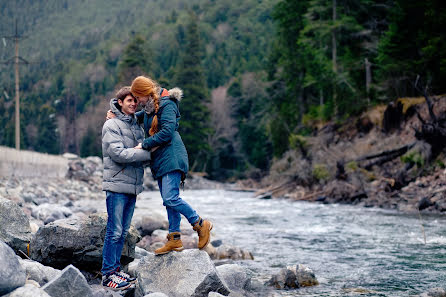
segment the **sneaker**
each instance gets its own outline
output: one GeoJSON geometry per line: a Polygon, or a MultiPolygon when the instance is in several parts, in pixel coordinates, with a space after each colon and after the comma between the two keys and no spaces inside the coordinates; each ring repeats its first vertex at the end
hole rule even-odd
{"type": "Polygon", "coordinates": [[[193,226],[193,230],[197,231],[199,237],[198,246],[199,249],[203,249],[209,244],[210,240],[210,232],[213,228],[213,224],[208,220],[204,220],[200,218],[199,219],[193,226]]]}
{"type": "Polygon", "coordinates": [[[133,284],[137,282],[137,279],[122,271],[119,271],[119,270],[114,273],[116,275],[124,281],[129,282],[127,283],[133,284]]]}
{"type": "Polygon", "coordinates": [[[129,288],[131,284],[126,281],[123,280],[115,274],[114,273],[107,276],[103,276],[102,282],[102,286],[109,288],[115,291],[123,290],[129,288]]]}

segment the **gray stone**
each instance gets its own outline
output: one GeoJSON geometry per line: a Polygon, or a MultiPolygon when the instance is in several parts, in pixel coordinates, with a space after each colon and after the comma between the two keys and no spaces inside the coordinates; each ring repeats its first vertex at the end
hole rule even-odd
{"type": "Polygon", "coordinates": [[[135,248],[135,259],[139,259],[145,256],[147,256],[151,253],[146,250],[137,246],[135,248]]]}
{"type": "Polygon", "coordinates": [[[429,289],[428,292],[423,293],[419,296],[422,297],[446,297],[446,290],[442,288],[431,288],[433,289],[429,289]]]}
{"type": "Polygon", "coordinates": [[[319,284],[313,271],[308,267],[304,265],[300,264],[298,264],[298,265],[290,267],[286,267],[291,270],[295,273],[298,284],[299,283],[300,287],[305,287],[318,285],[319,284]]]}
{"type": "Polygon", "coordinates": [[[143,216],[140,220],[139,219],[135,225],[135,226],[138,230],[140,232],[141,236],[151,235],[154,231],[160,229],[167,230],[168,228],[168,222],[165,215],[164,216],[160,214],[156,213],[153,213],[149,216],[143,216]]]}
{"type": "Polygon", "coordinates": [[[236,264],[227,264],[221,265],[216,267],[219,274],[223,279],[232,293],[234,291],[239,291],[250,290],[251,281],[246,272],[244,268],[236,264]]]}
{"type": "Polygon", "coordinates": [[[171,297],[195,296],[196,297],[207,297],[209,292],[218,292],[224,295],[229,295],[229,290],[227,286],[218,274],[217,270],[206,252],[193,249],[195,250],[185,250],[182,252],[174,252],[160,256],[151,255],[141,258],[138,266],[136,276],[137,274],[138,281],[136,290],[137,296],[143,296],[150,293],[161,292],[171,297]]]}
{"type": "Polygon", "coordinates": [[[59,275],[61,271],[48,266],[45,266],[38,262],[30,260],[24,259],[20,259],[19,261],[21,265],[26,271],[27,276],[28,280],[33,280],[37,282],[41,287],[47,283],[51,280],[55,278],[59,275]]]}
{"type": "Polygon", "coordinates": [[[222,244],[216,248],[216,250],[215,254],[212,254],[212,258],[215,259],[219,260],[223,259],[240,260],[253,260],[254,258],[251,252],[242,249],[238,247],[232,246],[226,244],[222,244]]]}
{"type": "Polygon", "coordinates": [[[4,296],[5,297],[51,297],[44,290],[35,286],[31,284],[25,284],[25,285],[16,289],[10,293],[4,296]]]}
{"type": "Polygon", "coordinates": [[[92,285],[91,287],[93,294],[94,297],[121,297],[123,296],[119,293],[121,292],[115,292],[110,289],[107,289],[105,288],[101,285],[92,285]]]}
{"type": "MultiPolygon", "coordinates": [[[[72,264],[87,271],[100,271],[102,262],[102,251],[106,229],[107,217],[105,214],[94,214],[83,218],[72,218],[56,221],[41,227],[36,234],[30,244],[30,255],[32,259],[49,266],[60,269],[70,264],[72,264]]],[[[131,262],[135,257],[135,244],[140,238],[138,233],[135,228],[131,227],[125,241],[120,264],[125,265],[131,262]]]]}
{"type": "Polygon", "coordinates": [[[46,292],[53,297],[93,297],[93,293],[85,278],[82,274],[77,268],[72,265],[70,265],[63,269],[58,277],[52,280],[41,288],[46,292]]]}
{"type": "Polygon", "coordinates": [[[312,270],[304,265],[300,264],[293,266],[289,266],[280,270],[278,274],[272,276],[272,277],[267,283],[268,285],[273,286],[277,289],[290,289],[310,286],[314,286],[319,284],[312,270]]]}
{"type": "Polygon", "coordinates": [[[26,280],[26,272],[20,264],[17,257],[12,249],[7,245],[4,242],[0,241],[0,295],[7,294],[15,289],[24,285],[26,280]]]}
{"type": "Polygon", "coordinates": [[[158,292],[154,292],[156,293],[151,293],[144,296],[145,297],[170,297],[166,295],[166,294],[158,292]]]}
{"type": "Polygon", "coordinates": [[[44,203],[33,208],[32,212],[32,216],[35,218],[44,222],[44,224],[47,224],[54,221],[67,218],[71,216],[73,214],[71,210],[69,208],[55,204],[44,203]]]}
{"type": "Polygon", "coordinates": [[[224,296],[224,295],[214,292],[210,292],[208,295],[208,297],[220,297],[224,296]]]}
{"type": "Polygon", "coordinates": [[[18,205],[4,198],[0,198],[0,240],[4,242],[10,246],[14,251],[18,252],[20,250],[27,254],[27,247],[32,237],[30,225],[28,217],[26,215],[18,205]]]}

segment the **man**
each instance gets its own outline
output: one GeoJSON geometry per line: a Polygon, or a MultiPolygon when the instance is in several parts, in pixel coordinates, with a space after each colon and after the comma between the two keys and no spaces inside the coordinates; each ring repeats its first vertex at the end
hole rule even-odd
{"type": "Polygon", "coordinates": [[[143,177],[144,171],[143,162],[150,160],[150,152],[135,147],[144,140],[144,133],[137,123],[135,115],[137,101],[130,91],[130,87],[123,87],[117,92],[116,97],[110,100],[110,107],[116,117],[105,122],[102,131],[102,147],[104,168],[103,179],[103,189],[106,193],[106,201],[108,218],[103,250],[102,277],[102,285],[115,290],[124,290],[137,280],[120,270],[120,259],[125,239],[129,229],[135,206],[136,196],[142,192],[143,177]]]}

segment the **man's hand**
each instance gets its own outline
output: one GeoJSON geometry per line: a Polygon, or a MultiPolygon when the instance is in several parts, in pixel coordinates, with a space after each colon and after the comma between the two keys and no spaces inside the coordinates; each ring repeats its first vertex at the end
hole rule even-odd
{"type": "MultiPolygon", "coordinates": [[[[133,148],[135,149],[142,149],[142,143],[139,143],[138,145],[133,148]]],[[[159,148],[159,146],[153,148],[152,147],[151,152],[153,152],[159,148]]]]}
{"type": "Polygon", "coordinates": [[[116,117],[116,115],[110,110],[108,110],[106,116],[106,120],[108,120],[116,117]]]}

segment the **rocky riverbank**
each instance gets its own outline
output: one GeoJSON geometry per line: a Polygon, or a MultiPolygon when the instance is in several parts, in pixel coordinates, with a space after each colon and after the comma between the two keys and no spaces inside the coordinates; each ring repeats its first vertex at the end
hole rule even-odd
{"type": "Polygon", "coordinates": [[[292,150],[286,152],[282,158],[274,162],[268,175],[259,181],[247,180],[239,182],[239,188],[255,190],[259,198],[287,198],[293,200],[315,201],[325,203],[340,203],[399,210],[408,213],[421,211],[435,213],[446,213],[446,155],[443,144],[438,144],[441,135],[426,138],[420,131],[420,126],[434,129],[438,126],[437,122],[445,124],[446,120],[446,96],[433,97],[433,111],[437,119],[434,123],[429,122],[430,114],[428,107],[423,98],[402,98],[386,106],[378,106],[353,119],[342,125],[331,123],[315,127],[311,136],[291,135],[290,140],[292,150]]]}
{"type": "MultiPolygon", "coordinates": [[[[100,158],[92,157],[82,159],[67,155],[70,160],[67,178],[21,177],[0,177],[0,263],[0,296],[52,296],[56,297],[73,296],[225,296],[275,296],[274,290],[287,288],[283,272],[276,276],[272,275],[270,283],[262,284],[251,280],[249,271],[233,261],[249,261],[254,259],[253,254],[242,247],[228,245],[223,238],[217,236],[204,251],[196,250],[197,235],[187,223],[183,225],[182,240],[187,250],[180,253],[173,253],[163,256],[154,256],[153,251],[165,242],[168,223],[163,206],[138,207],[135,211],[133,223],[125,243],[121,260],[124,269],[138,278],[138,285],[119,293],[101,287],[99,270],[101,266],[103,240],[105,235],[106,221],[104,194],[101,189],[102,163],[100,158]]],[[[229,186],[206,180],[203,176],[191,174],[185,188],[204,188],[219,189],[229,186]]],[[[145,188],[156,190],[156,183],[146,176],[145,188]]],[[[294,288],[309,285],[294,278],[294,288]]],[[[314,278],[313,284],[318,283],[314,274],[307,268],[308,278],[314,278]]]]}

